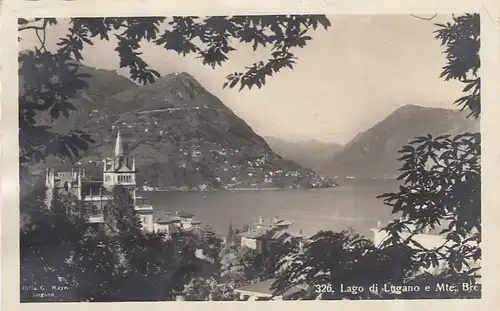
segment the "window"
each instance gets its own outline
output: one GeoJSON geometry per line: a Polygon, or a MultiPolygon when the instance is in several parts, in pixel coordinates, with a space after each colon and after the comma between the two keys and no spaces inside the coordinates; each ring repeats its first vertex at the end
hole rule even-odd
{"type": "Polygon", "coordinates": [[[120,182],[127,183],[131,183],[133,180],[132,175],[119,175],[118,177],[118,181],[120,182]]]}

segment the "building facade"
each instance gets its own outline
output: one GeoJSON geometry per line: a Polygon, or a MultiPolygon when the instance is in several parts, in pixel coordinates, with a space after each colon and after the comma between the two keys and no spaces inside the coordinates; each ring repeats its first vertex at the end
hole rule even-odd
{"type": "Polygon", "coordinates": [[[281,244],[288,243],[294,244],[300,246],[303,244],[303,238],[302,234],[291,231],[289,227],[293,224],[290,221],[276,217],[265,219],[260,217],[258,222],[255,224],[255,228],[241,233],[240,235],[241,239],[241,246],[255,250],[259,253],[263,253],[277,243],[281,244]]]}
{"type": "Polygon", "coordinates": [[[109,200],[113,200],[112,191],[115,186],[121,186],[127,189],[133,199],[134,205],[134,209],[139,217],[144,229],[148,231],[154,231],[153,212],[153,208],[151,204],[146,204],[144,198],[137,196],[137,191],[136,176],[137,172],[134,157],[130,158],[123,148],[123,144],[120,131],[118,131],[112,155],[110,158],[104,160],[102,180],[92,180],[86,176],[85,169],[74,169],[68,172],[57,172],[53,169],[46,169],[46,204],[50,208],[54,191],[73,194],[86,210],[89,217],[88,221],[92,223],[99,223],[104,222],[104,208],[109,200]]]}
{"type": "Polygon", "coordinates": [[[201,222],[193,219],[194,215],[188,212],[182,211],[177,211],[174,215],[167,213],[157,218],[154,222],[154,232],[164,232],[168,234],[174,233],[180,230],[187,231],[199,228],[201,223],[201,222]]]}

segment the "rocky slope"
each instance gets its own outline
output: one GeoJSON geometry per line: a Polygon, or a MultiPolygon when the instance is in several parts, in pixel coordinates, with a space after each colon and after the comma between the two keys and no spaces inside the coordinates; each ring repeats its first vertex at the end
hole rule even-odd
{"type": "Polygon", "coordinates": [[[324,142],[312,139],[303,141],[293,142],[274,137],[264,137],[271,149],[284,158],[294,161],[303,166],[317,171],[321,169],[330,162],[335,155],[342,147],[341,144],[324,142]]]}
{"type": "Polygon", "coordinates": [[[343,177],[350,176],[360,178],[395,178],[401,174],[397,171],[402,165],[397,159],[400,155],[397,151],[415,137],[427,134],[438,135],[450,134],[454,135],[465,132],[479,132],[479,120],[466,118],[466,113],[456,110],[423,107],[412,105],[406,105],[396,110],[386,118],[366,131],[359,134],[340,151],[336,155],[331,162],[320,171],[329,176],[336,176],[343,177]]]}
{"type": "MultiPolygon", "coordinates": [[[[62,119],[55,128],[62,131],[72,128],[80,128],[90,133],[96,141],[87,154],[79,160],[79,165],[85,167],[93,176],[100,177],[102,159],[111,155],[112,146],[118,130],[120,130],[129,154],[136,157],[137,166],[140,172],[138,182],[153,187],[195,189],[264,187],[278,188],[325,186],[334,182],[323,180],[311,170],[304,168],[295,162],[283,159],[271,150],[267,143],[218,99],[203,88],[193,77],[186,73],[171,74],[148,86],[137,86],[130,81],[123,83],[124,78],[114,73],[93,70],[90,90],[83,92],[81,97],[74,102],[79,111],[68,120],[62,119]]],[[[52,159],[46,166],[68,167],[52,159]]]]}

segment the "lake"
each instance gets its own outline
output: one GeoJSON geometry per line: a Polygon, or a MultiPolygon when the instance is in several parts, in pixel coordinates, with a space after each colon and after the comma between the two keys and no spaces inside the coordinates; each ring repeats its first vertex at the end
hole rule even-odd
{"type": "Polygon", "coordinates": [[[381,199],[375,197],[386,192],[392,192],[398,189],[399,181],[391,180],[342,179],[337,181],[340,187],[326,189],[294,190],[238,191],[186,192],[148,192],[140,194],[148,196],[155,208],[157,214],[168,212],[174,213],[180,209],[195,214],[194,218],[201,221],[203,225],[210,225],[219,233],[225,237],[230,221],[234,228],[240,228],[247,224],[254,228],[254,223],[258,222],[259,216],[266,217],[280,216],[289,220],[294,224],[291,228],[297,231],[301,229],[304,235],[311,235],[322,229],[338,231],[351,227],[357,232],[371,238],[372,234],[370,229],[376,227],[378,220],[383,224],[391,219],[391,208],[383,203],[381,199]]]}

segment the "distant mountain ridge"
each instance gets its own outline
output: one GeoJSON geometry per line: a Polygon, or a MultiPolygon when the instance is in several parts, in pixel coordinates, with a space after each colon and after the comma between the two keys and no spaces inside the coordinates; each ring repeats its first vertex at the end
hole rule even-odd
{"type": "Polygon", "coordinates": [[[458,110],[424,107],[413,105],[405,105],[392,113],[373,127],[359,134],[336,154],[330,163],[319,171],[324,174],[330,176],[366,178],[395,178],[400,175],[399,169],[402,165],[397,159],[400,155],[398,151],[415,137],[427,134],[435,136],[448,134],[454,135],[466,132],[479,132],[479,120],[468,118],[466,113],[458,110]]]}
{"type": "Polygon", "coordinates": [[[332,142],[325,142],[313,139],[294,142],[275,137],[267,136],[264,138],[272,149],[278,154],[287,159],[292,160],[303,166],[316,171],[321,169],[330,162],[334,155],[343,147],[340,144],[332,142]]]}
{"type": "MultiPolygon", "coordinates": [[[[139,172],[138,183],[154,187],[193,190],[222,188],[291,188],[335,185],[332,181],[321,179],[316,173],[274,153],[263,138],[259,136],[242,119],[237,116],[216,97],[210,93],[193,77],[186,73],[169,74],[146,86],[139,86],[115,72],[84,67],[82,71],[91,73],[92,77],[88,79],[89,89],[81,92],[80,97],[73,101],[78,111],[71,115],[69,119],[60,118],[55,125],[55,131],[65,131],[78,128],[87,131],[96,142],[79,161],[79,165],[86,168],[92,176],[100,177],[102,167],[101,160],[111,155],[112,145],[118,129],[121,131],[125,146],[131,156],[135,156],[139,172]]],[[[46,167],[67,168],[73,165],[61,163],[60,159],[52,158],[47,163],[34,166],[39,171],[46,167]]]]}

